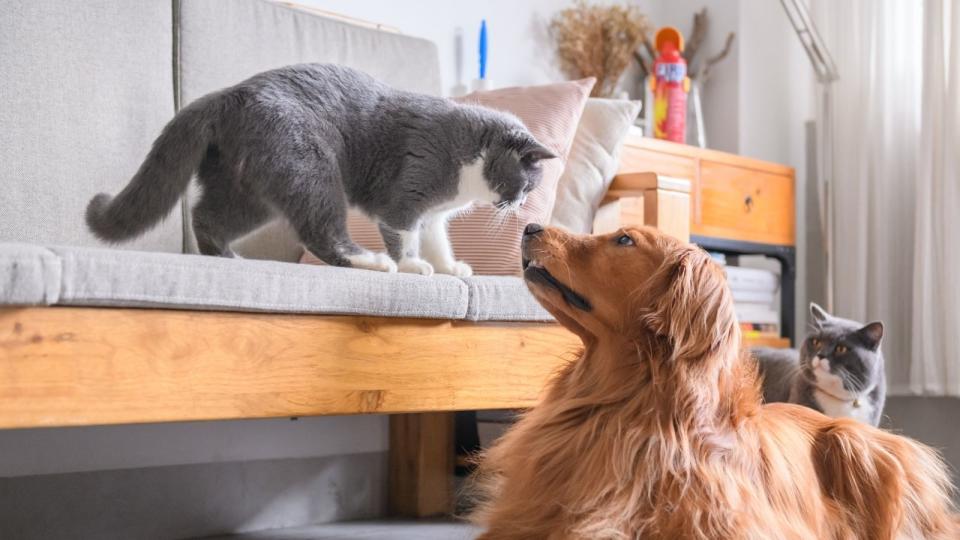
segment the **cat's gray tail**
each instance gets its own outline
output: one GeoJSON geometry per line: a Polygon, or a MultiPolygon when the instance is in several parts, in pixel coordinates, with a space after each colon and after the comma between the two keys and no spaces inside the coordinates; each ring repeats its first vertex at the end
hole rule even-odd
{"type": "Polygon", "coordinates": [[[188,186],[191,177],[205,155],[212,133],[211,122],[216,116],[216,105],[210,101],[218,97],[214,95],[199,99],[182,110],[166,125],[139,169],[122,191],[113,198],[104,192],[94,196],[88,204],[86,212],[86,222],[91,231],[104,242],[116,243],[132,239],[144,233],[165,218],[177,204],[188,186]]]}

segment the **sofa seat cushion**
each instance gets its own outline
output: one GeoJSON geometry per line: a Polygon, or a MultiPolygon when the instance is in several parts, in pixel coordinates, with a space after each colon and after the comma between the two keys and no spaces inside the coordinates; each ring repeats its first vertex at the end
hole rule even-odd
{"type": "Polygon", "coordinates": [[[205,256],[76,247],[43,247],[25,244],[0,244],[0,305],[50,305],[140,307],[182,309],[402,317],[488,321],[539,321],[552,319],[536,303],[519,278],[471,278],[466,280],[444,275],[424,276],[408,274],[390,274],[364,270],[245,259],[231,259],[205,256]]]}
{"type": "Polygon", "coordinates": [[[539,304],[529,291],[522,278],[510,276],[476,276],[462,279],[468,287],[468,305],[465,319],[473,321],[524,321],[537,322],[554,321],[553,317],[539,304]]]}
{"type": "Polygon", "coordinates": [[[56,303],[59,296],[59,289],[61,278],[61,265],[56,255],[46,248],[27,244],[0,244],[0,304],[27,305],[47,305],[56,303]]]}
{"type": "Polygon", "coordinates": [[[211,310],[333,314],[461,319],[466,315],[468,288],[461,280],[447,276],[431,279],[405,274],[386,274],[362,270],[328,267],[317,267],[279,262],[89,248],[57,247],[27,249],[33,246],[0,244],[0,265],[14,277],[6,277],[0,285],[0,302],[10,304],[147,307],[211,310]],[[50,275],[59,275],[59,282],[51,282],[50,275]],[[42,293],[37,290],[41,282],[45,288],[42,293]]]}

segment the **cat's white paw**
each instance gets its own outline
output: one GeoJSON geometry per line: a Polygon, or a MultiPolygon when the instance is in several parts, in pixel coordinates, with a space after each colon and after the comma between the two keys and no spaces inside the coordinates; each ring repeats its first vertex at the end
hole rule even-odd
{"type": "Polygon", "coordinates": [[[462,261],[456,261],[446,265],[436,267],[436,271],[439,273],[451,275],[457,277],[469,277],[473,275],[473,271],[470,265],[462,261]]]}
{"type": "Polygon", "coordinates": [[[434,267],[428,262],[422,259],[416,258],[402,258],[399,263],[398,266],[400,272],[418,274],[429,276],[434,273],[434,267]]]}
{"type": "Polygon", "coordinates": [[[398,270],[398,265],[390,256],[385,253],[377,253],[376,256],[377,265],[379,270],[389,273],[396,273],[398,270]]]}
{"type": "Polygon", "coordinates": [[[377,271],[392,273],[398,272],[398,265],[385,253],[376,253],[367,251],[355,255],[351,255],[347,257],[353,267],[377,271]]]}

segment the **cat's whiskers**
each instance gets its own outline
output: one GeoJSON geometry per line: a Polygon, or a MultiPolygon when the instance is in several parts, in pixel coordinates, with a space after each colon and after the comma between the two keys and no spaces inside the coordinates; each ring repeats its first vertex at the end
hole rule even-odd
{"type": "Polygon", "coordinates": [[[868,389],[862,387],[862,383],[854,379],[852,375],[845,370],[841,369],[835,374],[842,380],[843,388],[852,393],[858,395],[863,393],[868,389]]]}
{"type": "Polygon", "coordinates": [[[521,236],[521,221],[520,216],[521,202],[518,200],[513,204],[510,212],[515,219],[513,220],[515,229],[514,234],[517,238],[521,236]]]}
{"type": "Polygon", "coordinates": [[[494,205],[494,214],[490,220],[487,223],[485,227],[485,234],[491,234],[502,229],[503,223],[506,218],[506,205],[494,205]]]}

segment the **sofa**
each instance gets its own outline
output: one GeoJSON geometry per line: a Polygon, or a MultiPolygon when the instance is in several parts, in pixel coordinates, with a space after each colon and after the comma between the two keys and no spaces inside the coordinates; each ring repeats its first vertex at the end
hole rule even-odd
{"type": "MultiPolygon", "coordinates": [[[[429,277],[297,264],[302,251],[292,231],[279,221],[245,238],[236,249],[242,259],[198,256],[190,224],[191,193],[163,224],[129,245],[104,246],[83,225],[84,206],[94,193],[118,191],[136,170],[158,132],[183,104],[268,68],[300,62],[333,62],[357,67],[399,88],[440,95],[439,63],[436,45],[421,39],[262,0],[128,0],[85,3],[83,10],[66,10],[57,1],[11,3],[0,21],[0,69],[6,97],[0,105],[0,314],[0,428],[75,426],[123,423],[377,413],[391,413],[390,504],[395,514],[414,516],[445,514],[451,509],[453,411],[530,407],[546,380],[580,343],[535,302],[520,278],[511,276],[429,277]]],[[[658,190],[656,175],[634,176],[609,196],[607,203],[633,197],[632,207],[644,208],[643,194],[658,190]]],[[[647,198],[647,215],[656,217],[656,197],[647,198]]]]}

